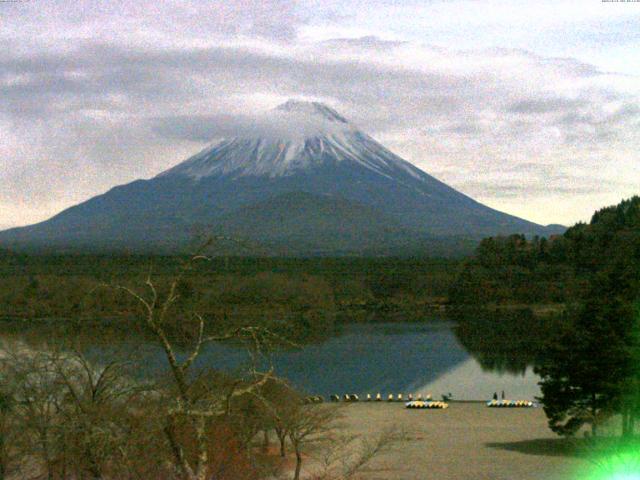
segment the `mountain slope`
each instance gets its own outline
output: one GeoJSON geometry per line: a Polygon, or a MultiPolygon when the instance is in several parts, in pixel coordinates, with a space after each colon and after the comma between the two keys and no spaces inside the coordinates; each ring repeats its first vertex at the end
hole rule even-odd
{"type": "Polygon", "coordinates": [[[270,198],[263,202],[239,209],[216,220],[210,229],[233,237],[247,239],[259,243],[270,251],[286,254],[350,254],[366,252],[375,253],[383,253],[390,250],[407,248],[410,241],[417,241],[420,237],[417,233],[402,227],[398,222],[373,208],[333,196],[317,195],[304,192],[289,192],[270,198]]]}
{"type": "Polygon", "coordinates": [[[460,236],[476,238],[488,235],[518,233],[545,235],[556,231],[486,207],[425,173],[391,152],[328,107],[318,103],[288,101],[271,113],[265,125],[252,133],[220,140],[196,155],[151,179],[137,181],[118,187],[62,212],[49,220],[36,225],[0,232],[0,243],[14,247],[120,249],[173,251],[185,245],[196,229],[237,236],[298,254],[364,252],[377,245],[378,250],[390,252],[403,245],[426,238],[460,236]]]}

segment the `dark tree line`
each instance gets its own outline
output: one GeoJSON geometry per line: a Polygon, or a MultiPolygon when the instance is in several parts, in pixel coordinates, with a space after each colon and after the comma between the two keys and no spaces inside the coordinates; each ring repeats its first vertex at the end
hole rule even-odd
{"type": "Polygon", "coordinates": [[[466,262],[449,292],[450,303],[454,305],[503,304],[562,303],[575,299],[584,285],[581,276],[576,274],[570,260],[570,242],[566,236],[554,236],[549,239],[536,237],[528,239],[523,235],[513,235],[505,237],[492,237],[482,240],[473,257],[466,262]]]}
{"type": "Polygon", "coordinates": [[[575,309],[567,315],[562,331],[552,338],[546,350],[546,360],[538,370],[543,379],[541,384],[544,406],[552,429],[561,434],[573,434],[584,424],[590,424],[593,434],[597,433],[598,425],[612,415],[621,414],[623,435],[633,435],[640,411],[640,199],[635,197],[614,207],[602,209],[594,215],[590,224],[582,224],[572,228],[564,235],[570,243],[569,258],[577,273],[587,280],[587,287],[575,309]]]}
{"type": "MultiPolygon", "coordinates": [[[[564,235],[545,239],[538,238],[528,239],[519,235],[483,240],[472,259],[467,262],[451,289],[450,300],[454,310],[511,304],[564,303],[563,313],[540,329],[539,319],[518,317],[519,330],[513,328],[513,321],[506,330],[499,321],[492,327],[485,321],[482,325],[507,334],[514,345],[526,344],[521,338],[514,342],[518,330],[525,337],[543,331],[545,339],[533,339],[528,351],[535,354],[527,360],[534,364],[541,377],[542,402],[552,430],[562,435],[572,435],[585,425],[590,425],[593,434],[597,434],[599,425],[614,415],[621,415],[623,435],[633,435],[640,415],[640,197],[634,197],[615,206],[604,208],[594,214],[590,223],[580,223],[568,229],[564,235]]],[[[461,333],[473,327],[473,322],[462,320],[461,333]]],[[[475,349],[483,351],[481,344],[475,349]]],[[[514,354],[506,352],[511,359],[514,354]]]]}
{"type": "MultiPolygon", "coordinates": [[[[232,318],[265,317],[280,318],[284,315],[299,318],[302,328],[305,322],[318,326],[331,327],[332,317],[336,315],[366,321],[375,312],[401,312],[403,318],[420,319],[436,305],[444,303],[449,286],[455,277],[458,261],[448,260],[375,258],[371,259],[329,258],[296,259],[286,258],[231,258],[215,257],[203,265],[199,265],[183,278],[179,287],[182,303],[205,314],[232,318]]],[[[168,284],[179,269],[184,258],[177,256],[110,256],[85,255],[33,256],[17,253],[9,253],[0,257],[0,319],[113,319],[130,312],[132,303],[125,294],[113,295],[105,291],[95,291],[96,283],[117,281],[129,285],[144,281],[150,267],[159,287],[168,284]]]]}

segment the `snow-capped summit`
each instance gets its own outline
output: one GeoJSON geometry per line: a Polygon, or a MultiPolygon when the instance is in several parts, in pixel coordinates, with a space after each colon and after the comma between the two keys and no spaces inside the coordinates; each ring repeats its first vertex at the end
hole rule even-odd
{"type": "Polygon", "coordinates": [[[352,163],[389,178],[399,173],[408,174],[419,180],[424,173],[391,152],[349,122],[335,110],[319,102],[289,100],[272,111],[265,121],[281,123],[271,133],[261,129],[259,134],[244,133],[238,136],[219,140],[197,154],[178,165],[160,174],[159,176],[183,176],[198,180],[214,176],[261,176],[272,177],[287,176],[341,162],[352,163]],[[302,124],[303,135],[291,133],[299,133],[302,124]],[[282,124],[290,126],[284,129],[282,124]]]}

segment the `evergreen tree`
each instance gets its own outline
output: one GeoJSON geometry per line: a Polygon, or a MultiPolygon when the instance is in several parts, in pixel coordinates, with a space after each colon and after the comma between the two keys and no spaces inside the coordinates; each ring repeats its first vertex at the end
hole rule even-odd
{"type": "Polygon", "coordinates": [[[541,378],[542,403],[551,429],[560,435],[572,435],[585,424],[591,425],[592,434],[596,436],[598,423],[616,411],[621,397],[621,387],[625,383],[626,368],[628,358],[625,339],[610,320],[616,318],[616,306],[590,303],[576,313],[570,314],[574,320],[568,320],[561,333],[546,348],[543,364],[536,369],[541,378]]]}
{"type": "Polygon", "coordinates": [[[622,415],[622,431],[624,435],[633,435],[640,399],[640,328],[637,308],[640,303],[640,196],[597,212],[589,225],[579,225],[569,230],[565,236],[570,242],[570,256],[579,274],[584,274],[589,286],[578,311],[565,326],[564,330],[553,338],[546,350],[545,361],[537,371],[541,376],[542,401],[551,428],[559,434],[572,434],[585,423],[590,423],[595,435],[600,418],[616,413],[622,415]]]}

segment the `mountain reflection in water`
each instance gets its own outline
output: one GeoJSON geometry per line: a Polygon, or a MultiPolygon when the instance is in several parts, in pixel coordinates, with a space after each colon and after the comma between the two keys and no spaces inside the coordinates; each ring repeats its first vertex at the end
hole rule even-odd
{"type": "MultiPolygon", "coordinates": [[[[449,322],[432,320],[427,323],[402,323],[346,324],[340,327],[335,335],[318,342],[305,345],[298,349],[276,352],[271,355],[276,374],[286,378],[299,388],[311,394],[323,395],[351,393],[365,394],[429,393],[438,399],[441,394],[452,393],[454,399],[486,400],[495,392],[505,391],[509,397],[530,399],[539,394],[538,379],[527,366],[527,361],[517,356],[515,365],[505,368],[505,355],[491,358],[491,347],[500,331],[484,332],[479,329],[479,323],[455,325],[449,322]],[[488,346],[485,352],[478,346],[488,346]]],[[[141,376],[161,372],[165,367],[163,353],[156,345],[143,339],[134,337],[121,339],[105,344],[92,343],[88,350],[89,355],[99,362],[108,359],[114,351],[123,354],[135,352],[141,376]]],[[[202,350],[195,368],[217,368],[232,372],[248,361],[247,353],[238,346],[211,344],[202,350]]]]}

